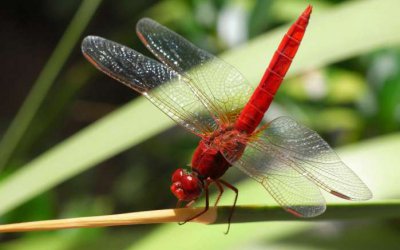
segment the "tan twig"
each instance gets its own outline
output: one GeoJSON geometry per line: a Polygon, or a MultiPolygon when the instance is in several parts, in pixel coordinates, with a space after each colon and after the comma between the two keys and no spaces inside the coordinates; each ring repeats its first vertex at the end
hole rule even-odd
{"type": "MultiPolygon", "coordinates": [[[[325,213],[317,217],[309,218],[299,218],[285,211],[279,206],[240,205],[236,207],[231,223],[241,223],[269,221],[313,221],[336,220],[362,220],[400,218],[400,200],[384,200],[382,201],[376,201],[330,204],[325,213]]],[[[53,220],[0,225],[0,232],[13,232],[36,231],[76,228],[103,227],[113,226],[178,222],[182,222],[203,210],[205,208],[182,208],[180,209],[171,209],[137,212],[121,214],[77,218],[53,220]]],[[[192,221],[207,224],[223,224],[227,223],[231,210],[231,206],[219,206],[217,214],[217,207],[210,208],[208,212],[192,221]]]]}
{"type": "MultiPolygon", "coordinates": [[[[181,222],[200,212],[204,208],[182,208],[180,209],[171,209],[136,212],[120,214],[99,216],[51,220],[31,222],[16,223],[14,224],[0,225],[0,232],[15,232],[38,231],[73,228],[91,228],[98,227],[119,226],[124,225],[147,224],[177,222],[181,222]]],[[[216,220],[216,209],[210,208],[208,212],[192,221],[195,222],[207,224],[212,223],[216,220]]]]}

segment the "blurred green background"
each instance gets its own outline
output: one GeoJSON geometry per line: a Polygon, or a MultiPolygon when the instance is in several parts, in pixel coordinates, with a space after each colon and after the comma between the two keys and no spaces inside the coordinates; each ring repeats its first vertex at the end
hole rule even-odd
{"type": "MultiPolygon", "coordinates": [[[[400,149],[400,39],[399,2],[394,0],[344,1],[333,0],[311,1],[283,0],[212,0],[110,1],[106,0],[4,1],[0,9],[1,31],[0,120],[0,224],[37,220],[97,215],[175,207],[176,200],[169,191],[171,172],[187,164],[198,139],[171,123],[165,116],[133,92],[97,71],[81,55],[80,42],[85,35],[94,34],[119,42],[149,55],[135,34],[135,23],[142,17],[150,17],[182,35],[198,46],[215,54],[221,54],[225,60],[237,67],[255,87],[289,22],[293,22],[309,3],[315,7],[305,39],[288,77],[282,86],[266,119],[282,115],[290,115],[318,132],[334,147],[341,147],[340,154],[371,188],[377,199],[400,197],[400,189],[396,178],[400,178],[400,161],[396,154],[400,149]]],[[[223,236],[224,226],[185,225],[156,225],[0,235],[0,249],[263,249],[397,249],[400,245],[400,220],[357,222],[265,222],[232,226],[232,232],[227,236],[223,236]]],[[[225,179],[240,186],[239,204],[268,204],[264,190],[251,191],[256,186],[235,169],[225,179]]],[[[228,194],[223,203],[230,204],[232,196],[228,194]]]]}

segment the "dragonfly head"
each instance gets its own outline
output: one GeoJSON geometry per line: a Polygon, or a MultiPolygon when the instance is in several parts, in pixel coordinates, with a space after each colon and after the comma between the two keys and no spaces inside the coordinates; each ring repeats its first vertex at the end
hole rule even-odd
{"type": "Polygon", "coordinates": [[[194,172],[189,172],[181,168],[179,168],[173,173],[172,178],[171,192],[179,199],[177,200],[186,201],[190,201],[194,200],[198,198],[202,192],[203,186],[202,182],[194,172]]]}

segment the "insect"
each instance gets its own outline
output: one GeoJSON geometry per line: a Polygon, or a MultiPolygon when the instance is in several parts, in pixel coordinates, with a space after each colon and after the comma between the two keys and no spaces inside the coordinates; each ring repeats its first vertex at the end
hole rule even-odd
{"type": "Polygon", "coordinates": [[[288,117],[280,117],[267,124],[260,124],[296,53],[303,37],[313,8],[309,5],[284,36],[258,86],[255,90],[236,69],[207,52],[195,46],[176,33],[148,18],[141,19],[137,24],[136,30],[139,38],[145,45],[162,63],[147,57],[132,49],[97,36],[88,36],[83,40],[82,51],[86,58],[101,71],[143,95],[162,111],[177,123],[201,138],[192,158],[190,170],[180,168],[173,172],[171,190],[178,200],[178,207],[184,204],[191,206],[204,192],[206,204],[203,211],[186,220],[190,221],[209,210],[209,187],[213,182],[220,191],[214,205],[217,205],[225,186],[236,193],[229,221],[231,219],[238,195],[238,189],[221,178],[231,166],[237,167],[262,185],[285,210],[299,217],[313,217],[325,212],[326,204],[320,189],[347,200],[366,200],[372,197],[371,192],[355,173],[345,165],[325,141],[315,132],[307,128],[288,117]]]}

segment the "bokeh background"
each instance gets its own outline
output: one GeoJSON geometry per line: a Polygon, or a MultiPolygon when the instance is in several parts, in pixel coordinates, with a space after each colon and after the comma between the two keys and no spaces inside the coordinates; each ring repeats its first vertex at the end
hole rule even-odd
{"type": "MultiPolygon", "coordinates": [[[[323,0],[319,1],[271,0],[187,0],[115,1],[103,0],[69,1],[53,0],[27,1],[3,1],[0,11],[1,28],[0,53],[2,60],[0,73],[0,204],[0,224],[16,222],[170,208],[175,206],[176,200],[169,192],[170,176],[175,168],[186,166],[198,139],[169,122],[167,118],[142,100],[138,95],[99,72],[84,59],[80,51],[80,42],[85,35],[96,34],[129,46],[149,56],[135,34],[135,23],[142,17],[150,17],[182,35],[198,46],[215,54],[223,53],[224,59],[236,66],[255,86],[288,23],[293,22],[308,4],[313,4],[314,12],[305,40],[288,78],[280,90],[267,119],[281,115],[290,115],[318,132],[351,163],[362,165],[355,171],[363,177],[379,199],[400,197],[400,188],[392,180],[400,175],[400,162],[395,153],[400,151],[400,41],[398,16],[385,9],[400,9],[396,1],[353,1],[323,0]],[[366,24],[353,26],[352,20],[366,24]],[[332,28],[324,33],[323,27],[332,28]],[[378,34],[371,38],[368,33],[378,34]]],[[[197,249],[293,249],[397,249],[400,245],[400,220],[372,221],[311,223],[265,222],[233,226],[230,235],[223,236],[224,226],[184,225],[155,225],[0,235],[0,249],[152,249],[156,246],[166,249],[186,248],[197,249]]],[[[265,204],[263,190],[252,193],[246,177],[233,169],[225,179],[240,186],[243,204],[265,204]]],[[[232,196],[228,195],[222,202],[230,204],[232,196]]]]}

